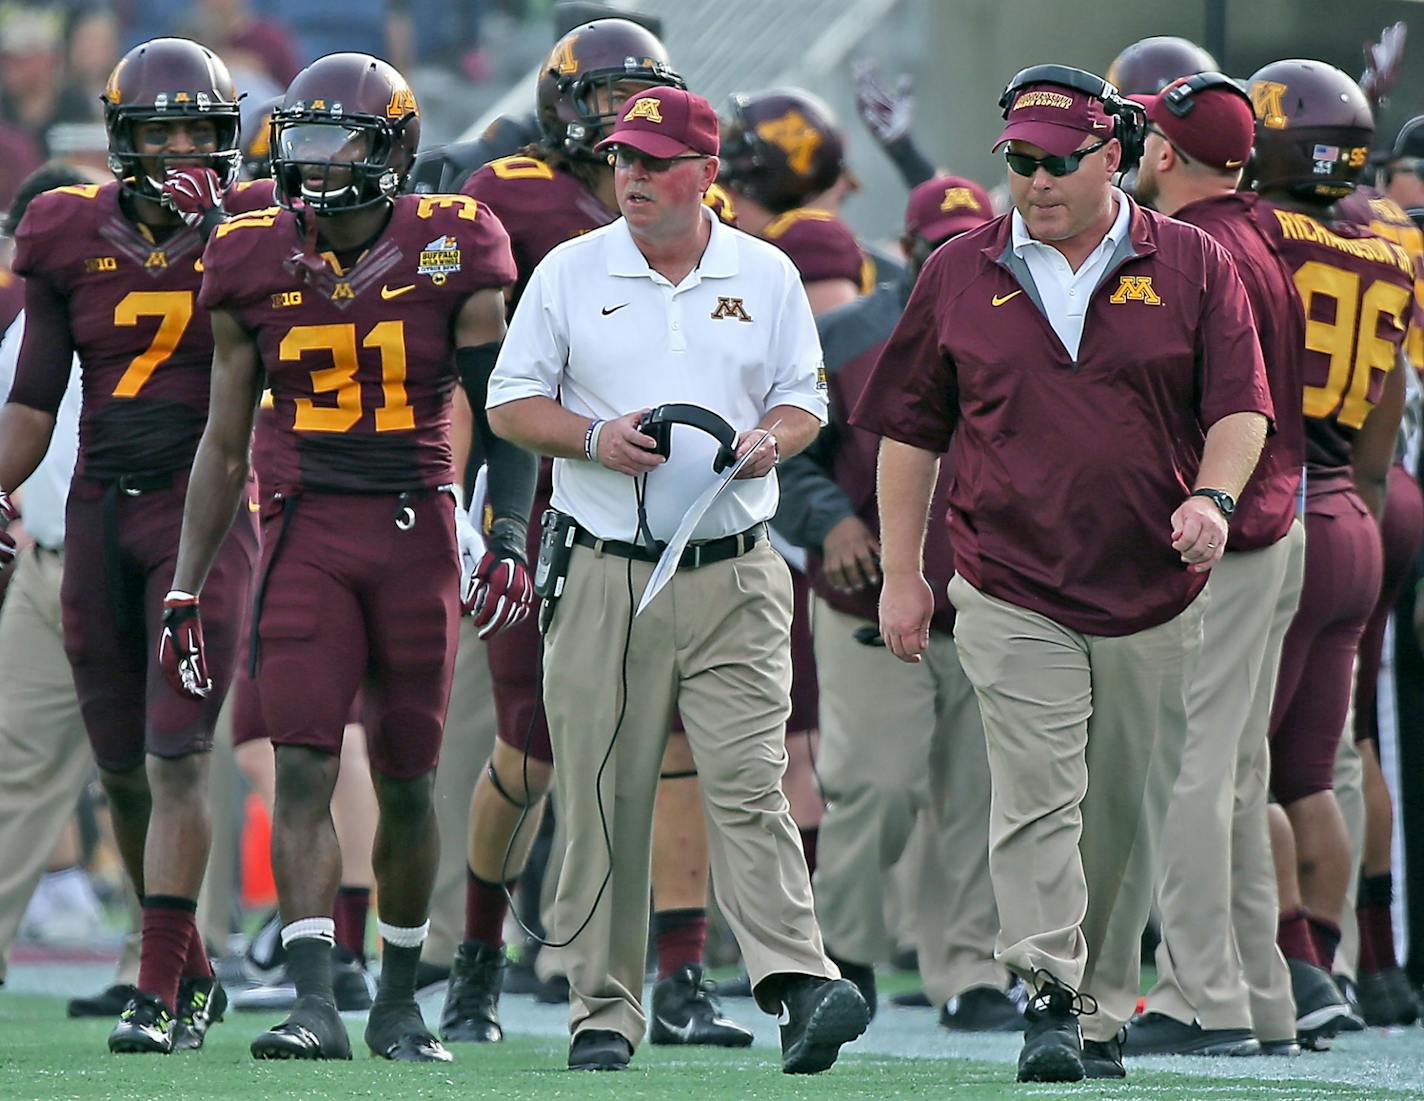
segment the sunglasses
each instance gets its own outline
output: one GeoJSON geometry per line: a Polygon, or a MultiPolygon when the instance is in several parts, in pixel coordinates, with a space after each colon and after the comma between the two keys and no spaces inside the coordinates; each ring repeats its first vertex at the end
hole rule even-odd
{"type": "Polygon", "coordinates": [[[669,171],[677,162],[706,159],[704,155],[698,154],[679,155],[669,158],[654,157],[628,147],[618,146],[609,156],[609,163],[620,169],[629,169],[640,163],[650,174],[659,174],[669,171]]]}
{"type": "Polygon", "coordinates": [[[1105,147],[1111,139],[1104,139],[1092,145],[1064,156],[1049,156],[1038,158],[1006,150],[1005,157],[1008,165],[1016,174],[1026,177],[1032,177],[1041,166],[1052,177],[1062,177],[1076,172],[1085,158],[1105,147]]]}

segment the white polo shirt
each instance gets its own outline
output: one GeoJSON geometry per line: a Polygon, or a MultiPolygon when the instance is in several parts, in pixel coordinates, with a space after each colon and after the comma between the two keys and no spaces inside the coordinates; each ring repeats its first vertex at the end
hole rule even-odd
{"type": "MultiPolygon", "coordinates": [[[[513,317],[488,388],[488,408],[533,396],[551,397],[579,416],[609,420],[639,409],[675,402],[697,404],[722,416],[738,431],[755,428],[770,407],[793,404],[825,421],[827,405],[819,337],[799,275],[789,259],[776,247],[726,225],[704,210],[713,228],[700,264],[677,287],[649,267],[622,219],[559,245],[536,267],[513,317]]],[[[636,480],[594,462],[556,459],[552,504],[599,538],[632,542],[637,534],[636,480]]],[[[648,475],[646,504],[651,532],[658,540],[669,540],[690,504],[717,478],[711,465],[718,446],[712,437],[697,429],[675,425],[669,461],[648,475]]],[[[737,481],[704,516],[692,536],[695,542],[737,533],[773,516],[780,497],[775,471],[762,478],[737,481]]]]}
{"type": "Polygon", "coordinates": [[[1129,232],[1130,206],[1121,190],[1113,188],[1113,194],[1118,203],[1116,217],[1098,246],[1075,273],[1059,250],[1050,244],[1033,239],[1017,209],[1011,215],[1012,249],[1028,267],[1049,321],[1073,359],[1077,361],[1087,306],[1118,244],[1129,232]]]}

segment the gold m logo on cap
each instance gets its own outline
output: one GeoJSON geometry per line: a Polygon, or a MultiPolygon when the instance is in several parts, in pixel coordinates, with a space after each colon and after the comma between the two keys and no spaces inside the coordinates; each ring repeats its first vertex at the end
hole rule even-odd
{"type": "Polygon", "coordinates": [[[645,97],[635,101],[625,117],[624,122],[630,122],[636,119],[645,119],[652,123],[662,124],[664,120],[660,112],[660,101],[653,97],[645,97]]]}
{"type": "Polygon", "coordinates": [[[981,210],[981,205],[970,189],[965,187],[951,187],[946,190],[939,208],[941,212],[949,212],[962,207],[970,210],[977,211],[981,210]]]}
{"type": "Polygon", "coordinates": [[[1148,305],[1159,306],[1163,304],[1162,300],[1153,289],[1151,277],[1139,276],[1121,276],[1119,285],[1110,298],[1110,302],[1120,304],[1130,301],[1140,301],[1148,305]]]}
{"type": "Polygon", "coordinates": [[[1074,100],[1071,96],[1057,92],[1039,91],[1023,93],[1016,100],[1011,110],[1017,110],[1037,106],[1043,106],[1066,110],[1072,108],[1074,100]]]}
{"type": "Polygon", "coordinates": [[[1288,121],[1284,105],[1284,97],[1288,89],[1285,84],[1268,81],[1257,81],[1251,85],[1250,94],[1256,117],[1265,127],[1273,129],[1285,129],[1288,121]]]}

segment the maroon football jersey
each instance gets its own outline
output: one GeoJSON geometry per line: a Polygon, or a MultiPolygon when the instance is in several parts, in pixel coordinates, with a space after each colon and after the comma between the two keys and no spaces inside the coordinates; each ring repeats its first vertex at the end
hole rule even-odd
{"type": "Polygon", "coordinates": [[[1199,200],[1175,212],[1174,217],[1202,228],[1230,252],[1251,304],[1275,411],[1276,431],[1268,440],[1232,520],[1229,551],[1255,551],[1274,544],[1287,533],[1294,518],[1305,452],[1304,428],[1301,408],[1304,323],[1290,268],[1274,250],[1261,218],[1275,220],[1269,209],[1263,209],[1258,196],[1245,192],[1235,192],[1199,200]]]}
{"type": "Polygon", "coordinates": [[[1305,320],[1303,392],[1308,471],[1307,493],[1314,498],[1352,487],[1353,440],[1382,393],[1385,375],[1394,368],[1413,308],[1414,264],[1403,248],[1352,222],[1329,221],[1264,203],[1262,221],[1293,273],[1305,320]]]}
{"type": "Polygon", "coordinates": [[[1415,268],[1414,308],[1405,346],[1409,359],[1417,370],[1424,371],[1424,232],[1401,206],[1373,188],[1358,187],[1353,193],[1336,203],[1336,214],[1343,220],[1365,226],[1378,235],[1401,246],[1414,262],[1415,268]]]}
{"type": "Polygon", "coordinates": [[[212,355],[211,325],[197,303],[203,242],[197,231],[180,226],[159,243],[147,228],[127,217],[120,203],[120,183],[60,187],[35,198],[16,233],[15,273],[46,283],[67,304],[68,330],[28,333],[17,369],[16,393],[56,408],[69,374],[72,353],[78,353],[82,370],[82,405],[77,473],[94,477],[166,472],[189,467],[206,420],[212,355]]]}
{"type": "Polygon", "coordinates": [[[388,224],[370,248],[346,269],[328,252],[318,273],[309,279],[299,260],[306,246],[301,224],[293,211],[268,209],[235,218],[217,228],[205,254],[201,302],[205,308],[230,312],[255,336],[272,391],[276,413],[275,453],[264,464],[273,481],[263,491],[295,492],[303,488],[341,492],[388,493],[446,484],[454,480],[449,430],[451,394],[458,379],[453,360],[455,318],[471,293],[513,283],[516,273],[506,232],[490,210],[464,195],[398,196],[388,224]]]}
{"type": "Polygon", "coordinates": [[[237,182],[224,193],[223,202],[224,209],[230,216],[247,213],[272,207],[276,205],[274,180],[269,179],[254,180],[237,182]]]}
{"type": "Polygon", "coordinates": [[[808,283],[832,279],[848,279],[859,289],[866,290],[866,261],[851,230],[830,211],[813,208],[797,208],[781,214],[766,226],[761,236],[782,249],[794,263],[803,281],[808,283]]]}

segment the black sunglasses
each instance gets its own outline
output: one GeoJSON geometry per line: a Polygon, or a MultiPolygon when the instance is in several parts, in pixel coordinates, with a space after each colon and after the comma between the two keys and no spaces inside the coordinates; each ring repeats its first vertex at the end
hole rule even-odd
{"type": "Polygon", "coordinates": [[[1104,139],[1092,145],[1064,156],[1051,155],[1043,158],[1037,158],[1005,149],[1005,158],[1011,170],[1024,177],[1032,177],[1040,166],[1053,177],[1062,177],[1076,172],[1085,158],[1105,147],[1111,139],[1104,139]]]}
{"type": "Polygon", "coordinates": [[[627,169],[639,163],[650,173],[660,174],[670,170],[676,162],[705,159],[705,155],[697,154],[680,155],[669,158],[659,158],[651,156],[629,147],[617,146],[609,155],[609,163],[618,168],[627,169]]]}

